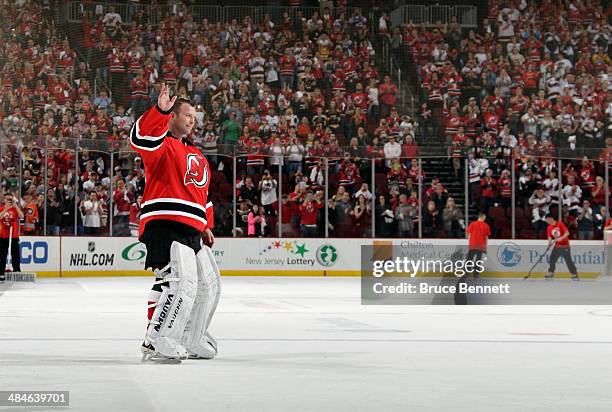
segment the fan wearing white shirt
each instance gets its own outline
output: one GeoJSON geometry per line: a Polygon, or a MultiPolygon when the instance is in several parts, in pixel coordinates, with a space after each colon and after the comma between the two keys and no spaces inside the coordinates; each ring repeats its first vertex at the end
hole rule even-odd
{"type": "Polygon", "coordinates": [[[371,201],[373,196],[371,192],[369,191],[369,187],[367,183],[362,183],[361,187],[360,188],[353,196],[356,200],[357,199],[362,195],[364,196],[367,201],[371,201]]]}
{"type": "Polygon", "coordinates": [[[91,192],[88,200],[82,201],[81,206],[81,211],[83,215],[83,223],[86,236],[87,235],[97,235],[101,224],[101,216],[103,212],[101,204],[97,197],[97,195],[95,192],[91,192]]]}
{"type": "MultiPolygon", "coordinates": [[[[383,150],[384,152],[387,167],[390,167],[392,159],[399,159],[401,156],[402,147],[397,141],[396,143],[395,136],[390,135],[388,142],[384,144],[383,150]]],[[[381,138],[383,137],[381,134],[381,138]]]]}

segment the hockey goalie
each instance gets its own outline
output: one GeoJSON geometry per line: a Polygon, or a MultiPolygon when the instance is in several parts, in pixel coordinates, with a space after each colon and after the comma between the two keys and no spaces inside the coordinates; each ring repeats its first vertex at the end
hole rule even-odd
{"type": "Polygon", "coordinates": [[[214,240],[213,231],[213,204],[207,200],[211,174],[207,160],[188,138],[196,120],[194,106],[186,99],[170,98],[169,87],[163,84],[157,104],[144,113],[133,126],[130,135],[130,144],[143,160],[146,180],[139,225],[140,241],[144,243],[147,249],[145,268],[154,272],[155,280],[148,299],[148,325],[142,346],[143,360],[179,362],[184,359],[213,359],[218,351],[217,343],[207,330],[217,306],[220,293],[220,274],[211,250],[214,240]]]}

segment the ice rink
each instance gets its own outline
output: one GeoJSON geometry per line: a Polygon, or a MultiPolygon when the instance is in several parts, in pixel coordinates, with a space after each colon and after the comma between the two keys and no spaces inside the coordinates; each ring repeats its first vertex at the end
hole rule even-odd
{"type": "Polygon", "coordinates": [[[221,345],[218,357],[211,361],[185,361],[180,365],[141,364],[139,348],[144,333],[146,297],[152,280],[148,278],[41,278],[35,284],[21,283],[0,285],[0,390],[70,390],[70,410],[89,411],[513,411],[612,411],[612,307],[563,306],[361,306],[359,278],[325,278],[225,277],[219,309],[210,329],[221,345]]]}

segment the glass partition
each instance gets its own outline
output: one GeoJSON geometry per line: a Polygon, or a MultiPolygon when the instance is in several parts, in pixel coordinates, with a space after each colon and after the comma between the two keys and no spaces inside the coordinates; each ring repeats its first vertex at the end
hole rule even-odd
{"type": "MultiPolygon", "coordinates": [[[[553,151],[535,154],[499,149],[492,151],[461,150],[441,156],[385,157],[384,147],[373,145],[361,148],[275,143],[257,145],[219,145],[215,148],[202,148],[210,164],[209,198],[214,204],[215,235],[226,237],[464,238],[467,225],[476,219],[479,212],[486,212],[493,238],[512,239],[546,239],[546,215],[550,213],[563,220],[574,239],[600,239],[610,201],[609,164],[606,160],[607,150],[553,151]]],[[[125,140],[87,139],[69,139],[15,134],[0,143],[2,188],[16,196],[27,213],[19,229],[22,235],[43,235],[138,236],[138,225],[145,181],[142,161],[125,140]]]]}
{"type": "Polygon", "coordinates": [[[230,148],[226,148],[220,147],[216,153],[204,152],[204,154],[208,160],[211,168],[211,182],[209,188],[209,200],[213,202],[214,222],[214,232],[216,236],[226,237],[230,237],[234,235],[234,218],[236,215],[236,206],[235,188],[237,177],[236,166],[237,164],[230,148]]]}

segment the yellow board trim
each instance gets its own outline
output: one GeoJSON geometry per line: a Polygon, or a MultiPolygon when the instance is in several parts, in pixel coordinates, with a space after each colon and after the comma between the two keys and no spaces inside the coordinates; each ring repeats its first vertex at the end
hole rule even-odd
{"type": "Polygon", "coordinates": [[[63,277],[116,277],[139,276],[148,276],[152,275],[152,271],[140,270],[133,270],[129,271],[121,270],[98,270],[96,271],[62,271],[60,276],[63,277]]]}
{"type": "Polygon", "coordinates": [[[44,277],[59,277],[61,276],[59,271],[35,271],[37,272],[31,271],[27,271],[27,273],[35,273],[35,274],[37,278],[44,277]]]}

